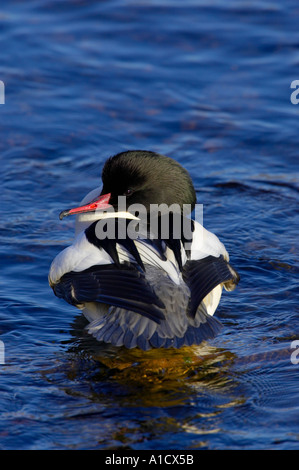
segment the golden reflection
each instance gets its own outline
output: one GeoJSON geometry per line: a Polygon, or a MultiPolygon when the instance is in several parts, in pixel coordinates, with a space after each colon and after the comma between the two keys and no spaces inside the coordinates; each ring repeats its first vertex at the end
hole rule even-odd
{"type": "Polygon", "coordinates": [[[111,346],[107,355],[105,348],[92,354],[94,359],[104,364],[109,368],[133,380],[152,382],[157,382],[167,379],[178,379],[192,376],[196,372],[197,374],[201,370],[203,377],[206,373],[208,369],[217,368],[218,363],[232,358],[230,353],[211,346],[205,342],[202,346],[184,347],[180,349],[154,349],[146,352],[136,349],[128,350],[124,348],[115,348],[114,354],[111,354],[111,346]]]}
{"type": "MultiPolygon", "coordinates": [[[[67,342],[68,355],[64,358],[62,366],[63,374],[67,381],[65,389],[72,394],[74,388],[77,393],[85,395],[93,402],[105,402],[111,398],[124,406],[166,407],[181,405],[187,403],[191,406],[201,400],[205,403],[205,396],[214,395],[221,396],[220,403],[230,401],[238,382],[231,368],[236,359],[234,354],[223,348],[218,348],[204,342],[200,346],[184,347],[180,349],[155,349],[145,352],[137,348],[129,350],[124,347],[115,347],[111,345],[98,342],[84,330],[86,322],[82,316],[78,316],[73,322],[71,331],[72,339],[67,342]]],[[[220,410],[212,406],[212,409],[201,409],[202,413],[219,413],[220,410]]]]}
{"type": "MultiPolygon", "coordinates": [[[[99,343],[93,338],[82,330],[82,325],[78,319],[74,323],[72,332],[74,339],[69,348],[69,352],[76,354],[71,357],[78,357],[78,364],[82,355],[92,360],[97,372],[90,372],[91,382],[93,389],[93,399],[97,400],[97,391],[101,395],[99,384],[108,380],[110,383],[119,384],[122,402],[129,406],[175,406],[186,402],[191,403],[193,399],[207,392],[207,390],[225,393],[235,386],[235,377],[229,372],[235,357],[230,351],[214,347],[204,342],[200,346],[184,347],[180,349],[155,349],[145,352],[137,348],[129,350],[123,347],[118,348],[107,344],[99,343]]],[[[76,367],[72,367],[71,376],[74,377],[76,367]]],[[[77,373],[80,374],[80,364],[77,373]]]]}

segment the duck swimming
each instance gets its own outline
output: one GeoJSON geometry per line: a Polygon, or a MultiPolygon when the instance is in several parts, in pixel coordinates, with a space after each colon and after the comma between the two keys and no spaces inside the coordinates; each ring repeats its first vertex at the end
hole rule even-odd
{"type": "Polygon", "coordinates": [[[102,187],[91,191],[78,207],[60,212],[60,218],[74,214],[76,218],[75,237],[73,243],[56,256],[50,267],[49,282],[56,296],[79,308],[88,320],[87,331],[99,341],[129,348],[152,349],[198,345],[204,340],[213,338],[220,330],[221,324],[213,315],[220,301],[223,287],[228,291],[234,290],[239,281],[239,276],[229,263],[229,255],[217,236],[207,230],[197,221],[189,218],[196,205],[196,195],[190,175],[179,163],[170,158],[153,152],[139,150],[119,153],[106,161],[102,173],[102,187]]]}

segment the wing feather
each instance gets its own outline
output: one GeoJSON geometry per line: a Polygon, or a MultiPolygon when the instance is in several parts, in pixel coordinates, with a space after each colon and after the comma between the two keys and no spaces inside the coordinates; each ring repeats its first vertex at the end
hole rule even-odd
{"type": "Polygon", "coordinates": [[[191,293],[188,310],[188,315],[194,318],[198,307],[204,298],[218,285],[223,283],[227,283],[231,286],[232,284],[237,285],[239,278],[238,274],[229,264],[222,255],[215,257],[210,255],[202,259],[187,261],[183,268],[183,278],[187,285],[189,286],[191,293]]]}
{"type": "Polygon", "coordinates": [[[127,265],[106,265],[100,266],[96,265],[89,268],[81,272],[70,272],[64,275],[53,287],[56,296],[62,298],[72,305],[79,305],[86,302],[98,302],[107,304],[126,309],[141,314],[158,323],[165,318],[162,310],[164,305],[146,280],[144,274],[137,269],[127,265]]]}

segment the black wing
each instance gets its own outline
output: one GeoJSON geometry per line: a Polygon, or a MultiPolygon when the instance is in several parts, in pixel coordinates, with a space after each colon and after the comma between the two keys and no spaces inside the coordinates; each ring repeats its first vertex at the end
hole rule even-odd
{"type": "Polygon", "coordinates": [[[165,318],[161,309],[165,307],[163,303],[157,296],[146,280],[143,272],[133,266],[127,265],[95,265],[81,272],[70,272],[62,276],[59,282],[53,286],[55,295],[65,300],[72,305],[78,305],[87,302],[99,302],[133,311],[150,319],[158,323],[165,318]]]}
{"type": "Polygon", "coordinates": [[[234,286],[238,283],[240,278],[238,274],[221,255],[220,257],[209,256],[200,260],[195,260],[187,261],[183,268],[182,272],[184,280],[190,289],[191,293],[188,310],[188,314],[194,319],[198,307],[206,295],[214,289],[219,284],[223,283],[229,285],[228,290],[232,290],[234,286]]]}

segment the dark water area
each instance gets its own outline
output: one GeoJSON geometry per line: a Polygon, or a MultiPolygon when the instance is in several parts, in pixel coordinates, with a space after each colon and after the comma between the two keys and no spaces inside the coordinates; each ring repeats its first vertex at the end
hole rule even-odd
{"type": "Polygon", "coordinates": [[[0,449],[299,449],[299,370],[298,267],[299,185],[298,160],[299,138],[299,105],[291,103],[291,82],[299,79],[299,7],[297,1],[194,1],[53,1],[30,0],[3,2],[0,8],[0,33],[1,53],[0,78],[5,86],[5,104],[0,105],[1,212],[0,229],[0,344],[5,347],[5,360],[0,366],[0,449]],[[199,202],[204,205],[204,226],[219,236],[230,253],[232,265],[239,271],[242,280],[234,293],[224,293],[216,315],[224,327],[215,339],[193,349],[145,352],[99,347],[84,331],[85,324],[79,311],[55,297],[46,280],[53,257],[73,240],[74,219],[58,220],[59,212],[78,203],[88,191],[98,186],[102,166],[107,157],[127,149],[151,149],[176,159],[192,174],[199,202]]]}

